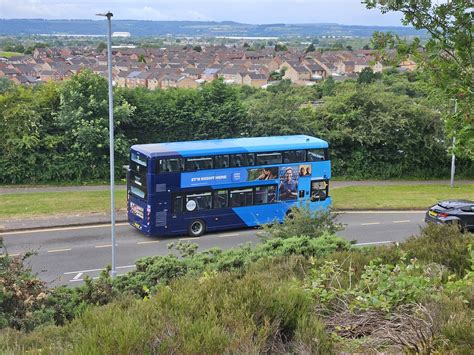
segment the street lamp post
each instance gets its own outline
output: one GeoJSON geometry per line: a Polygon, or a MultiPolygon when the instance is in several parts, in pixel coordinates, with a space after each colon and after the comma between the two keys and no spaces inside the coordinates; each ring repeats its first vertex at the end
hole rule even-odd
{"type": "Polygon", "coordinates": [[[112,70],[111,29],[111,19],[113,15],[109,10],[107,13],[97,14],[97,16],[103,16],[107,18],[108,26],[107,54],[108,68],[108,84],[109,118],[109,135],[110,157],[110,182],[111,204],[111,231],[112,253],[112,258],[111,277],[115,279],[116,273],[116,260],[115,249],[116,245],[115,236],[115,205],[114,184],[115,186],[114,177],[114,123],[113,112],[113,93],[112,70]]]}
{"type": "MultiPolygon", "coordinates": [[[[455,166],[455,150],[454,152],[456,139],[455,134],[457,132],[454,132],[452,144],[452,150],[451,169],[451,173],[450,186],[451,188],[454,187],[455,166]]],[[[457,112],[457,101],[458,100],[454,99],[454,113],[456,116],[457,112]]]]}

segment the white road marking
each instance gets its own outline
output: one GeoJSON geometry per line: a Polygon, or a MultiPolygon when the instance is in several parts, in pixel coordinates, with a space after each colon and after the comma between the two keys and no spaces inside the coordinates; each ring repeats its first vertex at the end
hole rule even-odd
{"type": "Polygon", "coordinates": [[[70,251],[73,249],[69,248],[65,248],[61,249],[54,249],[46,251],[49,253],[54,253],[61,252],[70,251]]]}
{"type": "Polygon", "coordinates": [[[356,246],[372,245],[379,244],[385,244],[394,243],[394,241],[380,241],[376,242],[371,242],[359,243],[353,244],[356,246]]]}
{"type": "Polygon", "coordinates": [[[371,222],[367,223],[361,223],[360,225],[364,226],[371,225],[378,225],[382,223],[379,222],[371,222]]]}
{"type": "MultiPolygon", "coordinates": [[[[77,274],[82,272],[83,273],[91,272],[100,271],[104,270],[106,268],[99,268],[97,269],[80,270],[78,271],[65,272],[64,275],[73,274],[77,274]]],[[[116,267],[118,269],[129,268],[133,268],[136,266],[134,265],[128,265],[124,266],[120,266],[116,267]]]]}
{"type": "Polygon", "coordinates": [[[198,237],[191,237],[189,238],[180,238],[179,241],[195,240],[201,239],[198,237]]]}
{"type": "Polygon", "coordinates": [[[76,280],[80,278],[83,274],[81,271],[80,273],[79,273],[75,276],[74,277],[72,280],[76,280]]]}
{"type": "Polygon", "coordinates": [[[151,244],[160,243],[160,241],[144,241],[140,242],[137,242],[137,244],[151,244]]]}
{"type": "Polygon", "coordinates": [[[230,233],[232,234],[227,234],[219,235],[215,236],[218,238],[222,238],[229,237],[238,236],[241,234],[239,233],[230,233]]]}
{"type": "MultiPolygon", "coordinates": [[[[105,248],[112,247],[112,244],[106,244],[102,245],[96,245],[95,248],[105,248]]],[[[118,245],[119,244],[114,245],[117,247],[118,245]]]]}
{"type": "Polygon", "coordinates": [[[393,223],[408,223],[411,221],[409,220],[401,220],[397,221],[393,221],[393,223]]]}
{"type": "MultiPolygon", "coordinates": [[[[81,278],[74,278],[68,281],[71,282],[81,282],[85,280],[81,278]]],[[[91,279],[95,280],[99,279],[99,276],[95,276],[97,277],[94,277],[91,279]]],[[[120,277],[118,276],[123,276],[126,274],[118,274],[115,276],[120,277]]]]}
{"type": "MultiPolygon", "coordinates": [[[[71,227],[59,227],[55,228],[39,229],[24,230],[22,231],[4,232],[0,233],[0,236],[7,235],[17,235],[21,234],[40,233],[46,232],[63,231],[74,230],[87,229],[100,228],[109,227],[112,225],[110,224],[98,224],[96,225],[79,226],[71,227]]],[[[114,225],[119,226],[124,226],[129,224],[127,223],[117,223],[114,225]]]]}

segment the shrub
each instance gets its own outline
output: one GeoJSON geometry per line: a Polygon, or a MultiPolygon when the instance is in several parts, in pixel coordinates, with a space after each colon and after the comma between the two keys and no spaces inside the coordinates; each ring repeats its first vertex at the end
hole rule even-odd
{"type": "MultiPolygon", "coordinates": [[[[12,257],[6,253],[0,257],[0,329],[4,327],[11,327],[20,330],[30,330],[38,325],[52,321],[53,319],[51,310],[45,307],[48,291],[46,287],[46,283],[42,281],[33,274],[31,269],[25,266],[24,261],[32,255],[29,252],[24,255],[12,257]]],[[[3,251],[3,241],[0,237],[0,251],[3,251]]]]}
{"type": "Polygon", "coordinates": [[[470,268],[470,259],[468,247],[469,244],[474,245],[474,234],[470,233],[463,234],[459,230],[457,226],[451,225],[430,225],[423,228],[418,236],[413,236],[401,244],[401,249],[406,252],[408,258],[415,258],[427,263],[433,262],[447,266],[451,271],[455,272],[459,275],[463,275],[466,270],[470,268]]]}
{"type": "Polygon", "coordinates": [[[332,341],[324,330],[324,325],[314,313],[311,297],[301,289],[299,280],[302,258],[290,257],[271,261],[266,260],[254,263],[243,276],[239,273],[211,273],[198,278],[183,278],[173,281],[167,286],[162,285],[156,295],[144,300],[123,297],[106,306],[89,308],[84,314],[62,328],[54,327],[38,330],[35,335],[4,334],[0,340],[4,341],[3,350],[27,351],[34,349],[47,349],[51,351],[68,351],[72,353],[116,353],[120,354],[139,353],[232,353],[293,352],[308,351],[315,353],[331,353],[332,341]]]}
{"type": "Polygon", "coordinates": [[[264,233],[262,233],[262,238],[266,238],[267,235],[273,238],[288,238],[305,236],[312,238],[317,238],[325,233],[334,234],[338,231],[343,230],[342,225],[336,222],[337,215],[329,211],[323,210],[311,211],[308,207],[304,206],[301,208],[292,208],[290,213],[282,224],[276,223],[264,227],[264,233]]]}

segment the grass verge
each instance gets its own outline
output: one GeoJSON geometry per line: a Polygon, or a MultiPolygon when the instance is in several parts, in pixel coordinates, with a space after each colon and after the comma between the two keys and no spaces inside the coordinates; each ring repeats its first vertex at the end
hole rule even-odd
{"type": "MultiPolygon", "coordinates": [[[[335,209],[425,209],[440,200],[452,198],[457,199],[461,198],[474,200],[474,183],[451,188],[444,185],[408,185],[386,186],[355,186],[332,189],[331,194],[335,209]]],[[[107,212],[109,208],[109,191],[91,191],[81,192],[57,192],[14,194],[3,195],[0,207],[0,217],[5,218],[17,218],[43,216],[54,214],[68,214],[102,212],[107,212]]],[[[116,204],[118,210],[126,207],[126,191],[116,191],[116,204]]]]}
{"type": "Polygon", "coordinates": [[[462,185],[451,188],[448,185],[404,185],[382,186],[353,186],[334,189],[329,193],[333,199],[333,206],[337,209],[425,209],[441,200],[452,199],[467,199],[474,200],[474,184],[470,184],[462,185]]]}
{"type": "MultiPolygon", "coordinates": [[[[72,214],[83,213],[106,212],[110,210],[110,195],[109,191],[78,191],[76,192],[61,192],[8,194],[2,196],[2,204],[0,204],[0,216],[3,218],[17,218],[41,216],[60,214],[72,214]]],[[[126,191],[116,191],[116,209],[122,209],[126,207],[126,191]]]]}

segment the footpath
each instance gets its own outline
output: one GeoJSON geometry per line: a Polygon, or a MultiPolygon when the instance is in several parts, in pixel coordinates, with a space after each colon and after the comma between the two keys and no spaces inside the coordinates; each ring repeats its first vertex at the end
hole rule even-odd
{"type": "MultiPolygon", "coordinates": [[[[73,215],[68,214],[16,219],[2,219],[0,215],[0,234],[17,231],[37,229],[44,229],[79,226],[84,226],[110,223],[110,214],[104,213],[85,213],[73,215]]],[[[99,186],[38,186],[32,187],[28,186],[22,187],[0,187],[0,196],[8,194],[54,192],[81,191],[100,191],[109,189],[108,185],[101,185],[99,186]]],[[[405,181],[389,180],[385,181],[373,180],[367,180],[365,181],[331,181],[331,188],[334,189],[351,186],[373,186],[408,185],[420,185],[449,184],[449,180],[411,181],[405,181]]],[[[116,213],[116,223],[125,223],[127,220],[126,210],[118,210],[116,213]]],[[[458,180],[455,185],[468,184],[474,184],[474,180],[458,180]]],[[[123,190],[127,187],[123,185],[117,185],[116,190],[123,190]]]]}

